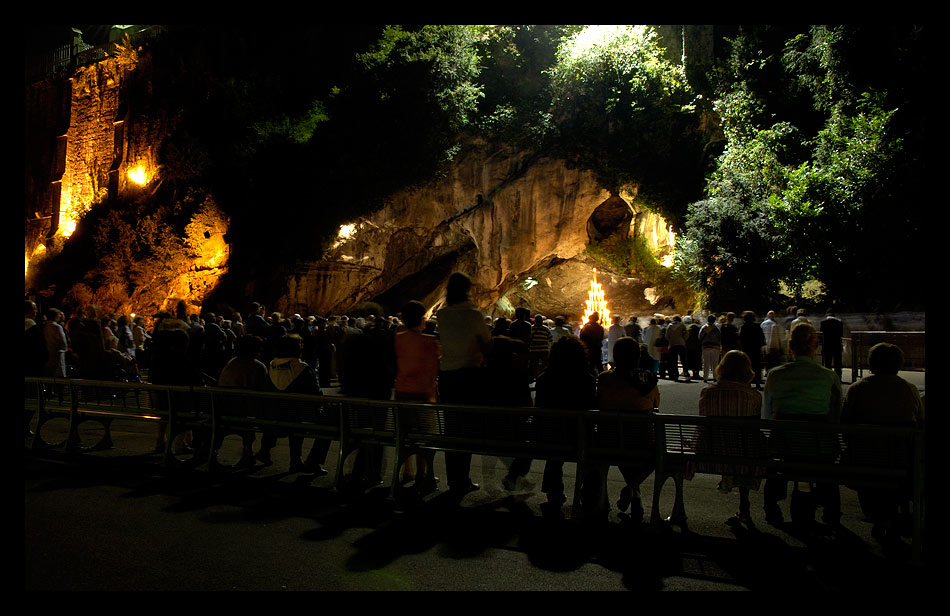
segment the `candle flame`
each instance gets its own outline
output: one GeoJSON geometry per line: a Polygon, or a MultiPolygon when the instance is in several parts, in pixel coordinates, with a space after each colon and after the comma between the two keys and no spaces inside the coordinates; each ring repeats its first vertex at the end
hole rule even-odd
{"type": "Polygon", "coordinates": [[[600,323],[605,323],[609,322],[610,311],[607,307],[603,286],[596,281],[596,268],[594,268],[586,305],[586,310],[583,317],[585,324],[594,312],[598,313],[600,323]]]}

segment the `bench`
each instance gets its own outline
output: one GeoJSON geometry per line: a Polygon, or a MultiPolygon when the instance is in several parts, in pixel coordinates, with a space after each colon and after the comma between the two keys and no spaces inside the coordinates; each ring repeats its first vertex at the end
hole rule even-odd
{"type": "Polygon", "coordinates": [[[37,425],[30,447],[34,450],[52,447],[63,447],[67,452],[74,453],[86,450],[99,450],[113,447],[112,422],[118,419],[149,423],[164,431],[163,463],[176,465],[179,461],[172,451],[175,437],[189,430],[208,430],[211,426],[211,417],[203,412],[195,403],[195,389],[190,387],[155,385],[107,381],[25,377],[26,409],[37,415],[37,425]],[[69,427],[65,441],[57,444],[47,443],[42,436],[43,424],[58,418],[67,419],[69,427]],[[102,426],[104,433],[100,440],[91,446],[82,446],[79,429],[87,421],[94,421],[102,426]]]}
{"type": "Polygon", "coordinates": [[[673,479],[676,492],[670,520],[686,528],[684,474],[689,463],[700,472],[715,472],[716,465],[739,467],[744,475],[765,479],[844,485],[853,489],[865,487],[908,490],[912,506],[914,561],[919,561],[923,511],[924,457],[924,433],[921,429],[815,422],[657,414],[657,465],[654,485],[653,522],[659,518],[659,495],[666,480],[673,479]]]}

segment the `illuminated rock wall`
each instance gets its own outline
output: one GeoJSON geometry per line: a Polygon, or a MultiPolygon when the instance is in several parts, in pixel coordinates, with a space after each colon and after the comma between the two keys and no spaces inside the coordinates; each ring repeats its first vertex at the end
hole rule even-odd
{"type": "MultiPolygon", "coordinates": [[[[381,211],[356,223],[355,231],[347,238],[342,238],[323,261],[302,266],[290,284],[289,293],[279,308],[287,312],[344,312],[364,301],[377,301],[393,312],[407,299],[418,299],[431,308],[443,301],[445,281],[453,270],[467,272],[474,280],[474,300],[485,313],[509,313],[513,305],[525,304],[546,313],[583,311],[592,265],[580,256],[588,242],[588,221],[595,209],[611,197],[589,171],[568,168],[562,161],[543,158],[531,159],[525,153],[493,144],[473,143],[462,152],[446,178],[428,187],[395,195],[381,211]],[[543,282],[529,297],[519,291],[529,275],[543,282]]],[[[651,309],[638,280],[605,276],[608,297],[627,311],[651,309]]],[[[652,243],[653,231],[659,229],[659,253],[670,250],[666,224],[651,212],[632,212],[629,235],[646,233],[652,243]]],[[[634,193],[620,193],[628,205],[634,204],[634,193]]]]}
{"type": "MultiPolygon", "coordinates": [[[[161,181],[161,170],[158,166],[158,149],[180,111],[152,106],[151,55],[131,50],[75,70],[68,79],[49,79],[26,86],[25,248],[27,264],[26,291],[31,291],[30,268],[60,251],[82,216],[108,198],[135,200],[149,196],[161,181]]],[[[173,308],[178,299],[185,299],[196,309],[227,269],[227,247],[223,241],[228,222],[214,207],[197,210],[183,240],[188,249],[186,261],[157,264],[154,279],[164,282],[130,290],[106,287],[79,292],[83,303],[96,303],[109,312],[153,314],[159,308],[173,308]]]]}

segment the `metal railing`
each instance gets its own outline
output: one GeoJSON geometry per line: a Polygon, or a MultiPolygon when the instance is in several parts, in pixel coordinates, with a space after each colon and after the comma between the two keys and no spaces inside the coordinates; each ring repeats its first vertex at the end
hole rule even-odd
{"type": "MultiPolygon", "coordinates": [[[[25,83],[31,83],[43,80],[49,77],[60,76],[68,77],[79,68],[99,62],[105,59],[118,43],[122,45],[122,41],[112,41],[108,43],[96,46],[87,45],[83,43],[63,45],[43,53],[25,57],[25,83]]],[[[129,39],[134,42],[142,42],[158,36],[163,30],[163,26],[148,26],[129,35],[129,39]]]]}
{"type": "Polygon", "coordinates": [[[659,494],[667,477],[677,483],[673,519],[685,527],[683,478],[686,462],[740,464],[757,470],[754,476],[888,488],[903,486],[912,491],[914,526],[913,551],[915,562],[920,557],[923,513],[924,445],[923,429],[721,417],[607,412],[596,410],[557,410],[527,407],[489,407],[376,400],[345,397],[264,392],[213,387],[191,387],[103,381],[25,377],[25,407],[28,422],[37,415],[33,449],[51,446],[39,437],[44,421],[66,417],[70,427],[65,449],[79,451],[78,424],[97,420],[106,427],[105,446],[112,446],[108,424],[117,417],[149,422],[165,427],[165,463],[176,464],[170,445],[176,434],[184,430],[205,430],[206,451],[194,457],[214,467],[215,445],[226,435],[271,431],[282,435],[336,440],[341,442],[334,485],[339,488],[346,456],[365,444],[392,446],[396,451],[391,491],[397,494],[399,465],[411,454],[421,450],[448,451],[576,462],[578,467],[574,498],[577,504],[585,466],[649,462],[655,468],[653,523],[659,522],[659,494]]]}

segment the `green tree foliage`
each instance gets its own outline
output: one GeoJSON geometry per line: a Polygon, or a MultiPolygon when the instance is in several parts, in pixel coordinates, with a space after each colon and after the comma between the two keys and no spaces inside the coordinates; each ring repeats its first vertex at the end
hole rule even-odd
{"type": "Polygon", "coordinates": [[[554,127],[551,112],[551,79],[552,69],[558,61],[558,48],[564,40],[582,30],[581,26],[533,25],[480,26],[478,48],[483,67],[479,79],[484,97],[479,108],[478,127],[488,136],[533,150],[542,150],[554,127]]]}
{"type": "Polygon", "coordinates": [[[653,29],[646,26],[590,26],[563,41],[557,52],[557,63],[551,69],[551,114],[556,130],[552,145],[554,152],[577,165],[595,170],[609,189],[631,184],[638,187],[638,198],[676,224],[689,200],[700,194],[697,163],[701,149],[693,94],[686,83],[683,68],[668,61],[653,29]]]}
{"type": "Polygon", "coordinates": [[[918,76],[919,32],[913,27],[817,26],[796,33],[786,29],[752,28],[732,41],[730,58],[719,68],[720,96],[716,104],[728,142],[707,185],[707,198],[690,206],[684,235],[678,245],[677,268],[708,296],[711,307],[732,309],[739,305],[764,308],[783,300],[801,302],[808,281],[820,281],[827,294],[823,299],[849,309],[893,309],[898,306],[922,306],[924,286],[915,281],[914,251],[894,247],[915,244],[921,233],[921,166],[917,160],[923,123],[918,117],[921,91],[914,81],[918,76]],[[882,75],[861,57],[875,47],[870,54],[892,70],[882,75]],[[778,296],[782,288],[790,297],[778,296]]]}

